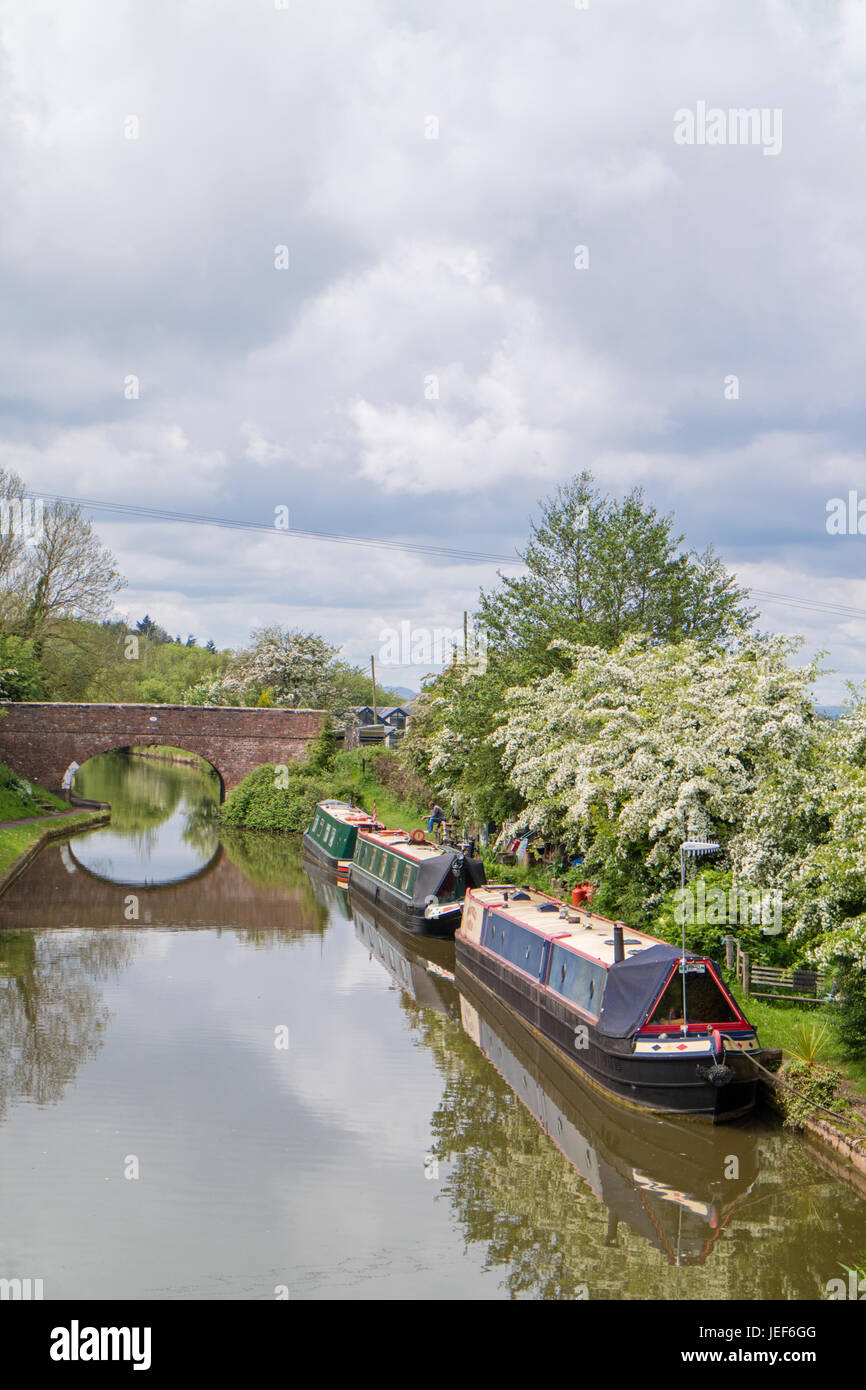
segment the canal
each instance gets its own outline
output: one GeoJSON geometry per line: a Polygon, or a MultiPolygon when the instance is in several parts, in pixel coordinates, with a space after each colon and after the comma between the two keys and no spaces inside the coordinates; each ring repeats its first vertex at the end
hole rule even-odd
{"type": "Polygon", "coordinates": [[[0,1278],[42,1279],[45,1299],[503,1298],[610,1299],[815,1299],[866,1251],[866,1199],[832,1162],[764,1117],[721,1128],[635,1117],[583,1088],[498,1009],[453,983],[453,944],[407,937],[349,905],[340,890],[302,865],[299,846],[283,837],[219,831],[217,778],[201,767],[115,754],[92,760],[78,773],[77,791],[112,803],[112,825],[47,847],[0,900],[0,1278]]]}

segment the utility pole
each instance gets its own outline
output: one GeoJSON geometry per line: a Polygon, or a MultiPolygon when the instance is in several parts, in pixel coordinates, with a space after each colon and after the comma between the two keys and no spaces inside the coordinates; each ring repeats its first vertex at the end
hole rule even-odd
{"type": "Polygon", "coordinates": [[[378,723],[377,700],[377,694],[375,672],[375,663],[374,656],[371,654],[371,670],[373,697],[373,704],[374,724],[378,723]]]}

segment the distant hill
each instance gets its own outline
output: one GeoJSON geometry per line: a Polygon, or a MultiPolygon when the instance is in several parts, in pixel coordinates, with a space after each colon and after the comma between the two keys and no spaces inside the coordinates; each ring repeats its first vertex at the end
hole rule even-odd
{"type": "Polygon", "coordinates": [[[840,717],[846,713],[846,707],[835,705],[822,705],[814,707],[818,714],[831,719],[835,719],[840,717]]]}
{"type": "Polygon", "coordinates": [[[403,700],[416,698],[417,692],[405,687],[393,686],[390,688],[403,700]]]}

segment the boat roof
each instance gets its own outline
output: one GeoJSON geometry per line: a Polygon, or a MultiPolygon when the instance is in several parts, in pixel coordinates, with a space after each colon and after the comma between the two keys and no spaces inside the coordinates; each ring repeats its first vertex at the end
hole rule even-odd
{"type": "MultiPolygon", "coordinates": [[[[533,888],[524,888],[514,884],[488,885],[470,889],[467,896],[486,907],[496,908],[498,913],[548,939],[556,939],[557,944],[595,960],[606,967],[614,964],[613,920],[587,909],[574,907],[533,888]],[[554,910],[539,911],[545,905],[566,911],[567,917],[554,910]],[[514,894],[521,894],[515,901],[514,894]]],[[[630,928],[624,925],[625,959],[655,946],[669,944],[647,934],[630,928]]]]}
{"type": "Polygon", "coordinates": [[[367,830],[358,834],[360,838],[386,849],[391,849],[417,863],[422,863],[428,859],[442,855],[449,848],[425,840],[419,843],[412,842],[409,831],[399,829],[382,829],[378,830],[367,830]]]}
{"type": "Polygon", "coordinates": [[[328,800],[316,804],[318,808],[325,811],[334,819],[347,824],[364,825],[374,825],[372,814],[343,801],[337,800],[328,800]]]}

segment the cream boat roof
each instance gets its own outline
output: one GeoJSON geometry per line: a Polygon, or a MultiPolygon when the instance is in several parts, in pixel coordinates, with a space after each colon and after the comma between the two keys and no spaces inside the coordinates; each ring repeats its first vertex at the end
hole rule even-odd
{"type": "Polygon", "coordinates": [[[351,806],[347,803],[339,801],[325,801],[318,804],[318,809],[325,811],[332,818],[342,823],[359,826],[375,824],[371,814],[359,808],[351,806]]]}
{"type": "Polygon", "coordinates": [[[411,842],[410,832],[396,829],[381,829],[383,830],[359,832],[359,837],[382,848],[391,849],[417,863],[423,862],[427,859],[446,853],[447,847],[433,844],[426,841],[419,843],[411,842]]]}
{"type": "MultiPolygon", "coordinates": [[[[460,933],[478,939],[480,932],[480,913],[477,924],[470,904],[477,903],[484,907],[496,907],[511,920],[528,927],[543,937],[557,940],[557,944],[574,949],[606,966],[614,964],[613,921],[587,910],[573,907],[534,889],[510,885],[487,885],[468,890],[460,933]],[[568,917],[561,917],[558,912],[538,912],[539,904],[554,904],[568,913],[568,917]],[[513,892],[527,893],[528,897],[513,901],[513,892]],[[508,903],[503,900],[506,890],[509,895],[508,903]]],[[[659,939],[629,928],[623,923],[626,959],[654,945],[664,944],[659,939]]]]}

